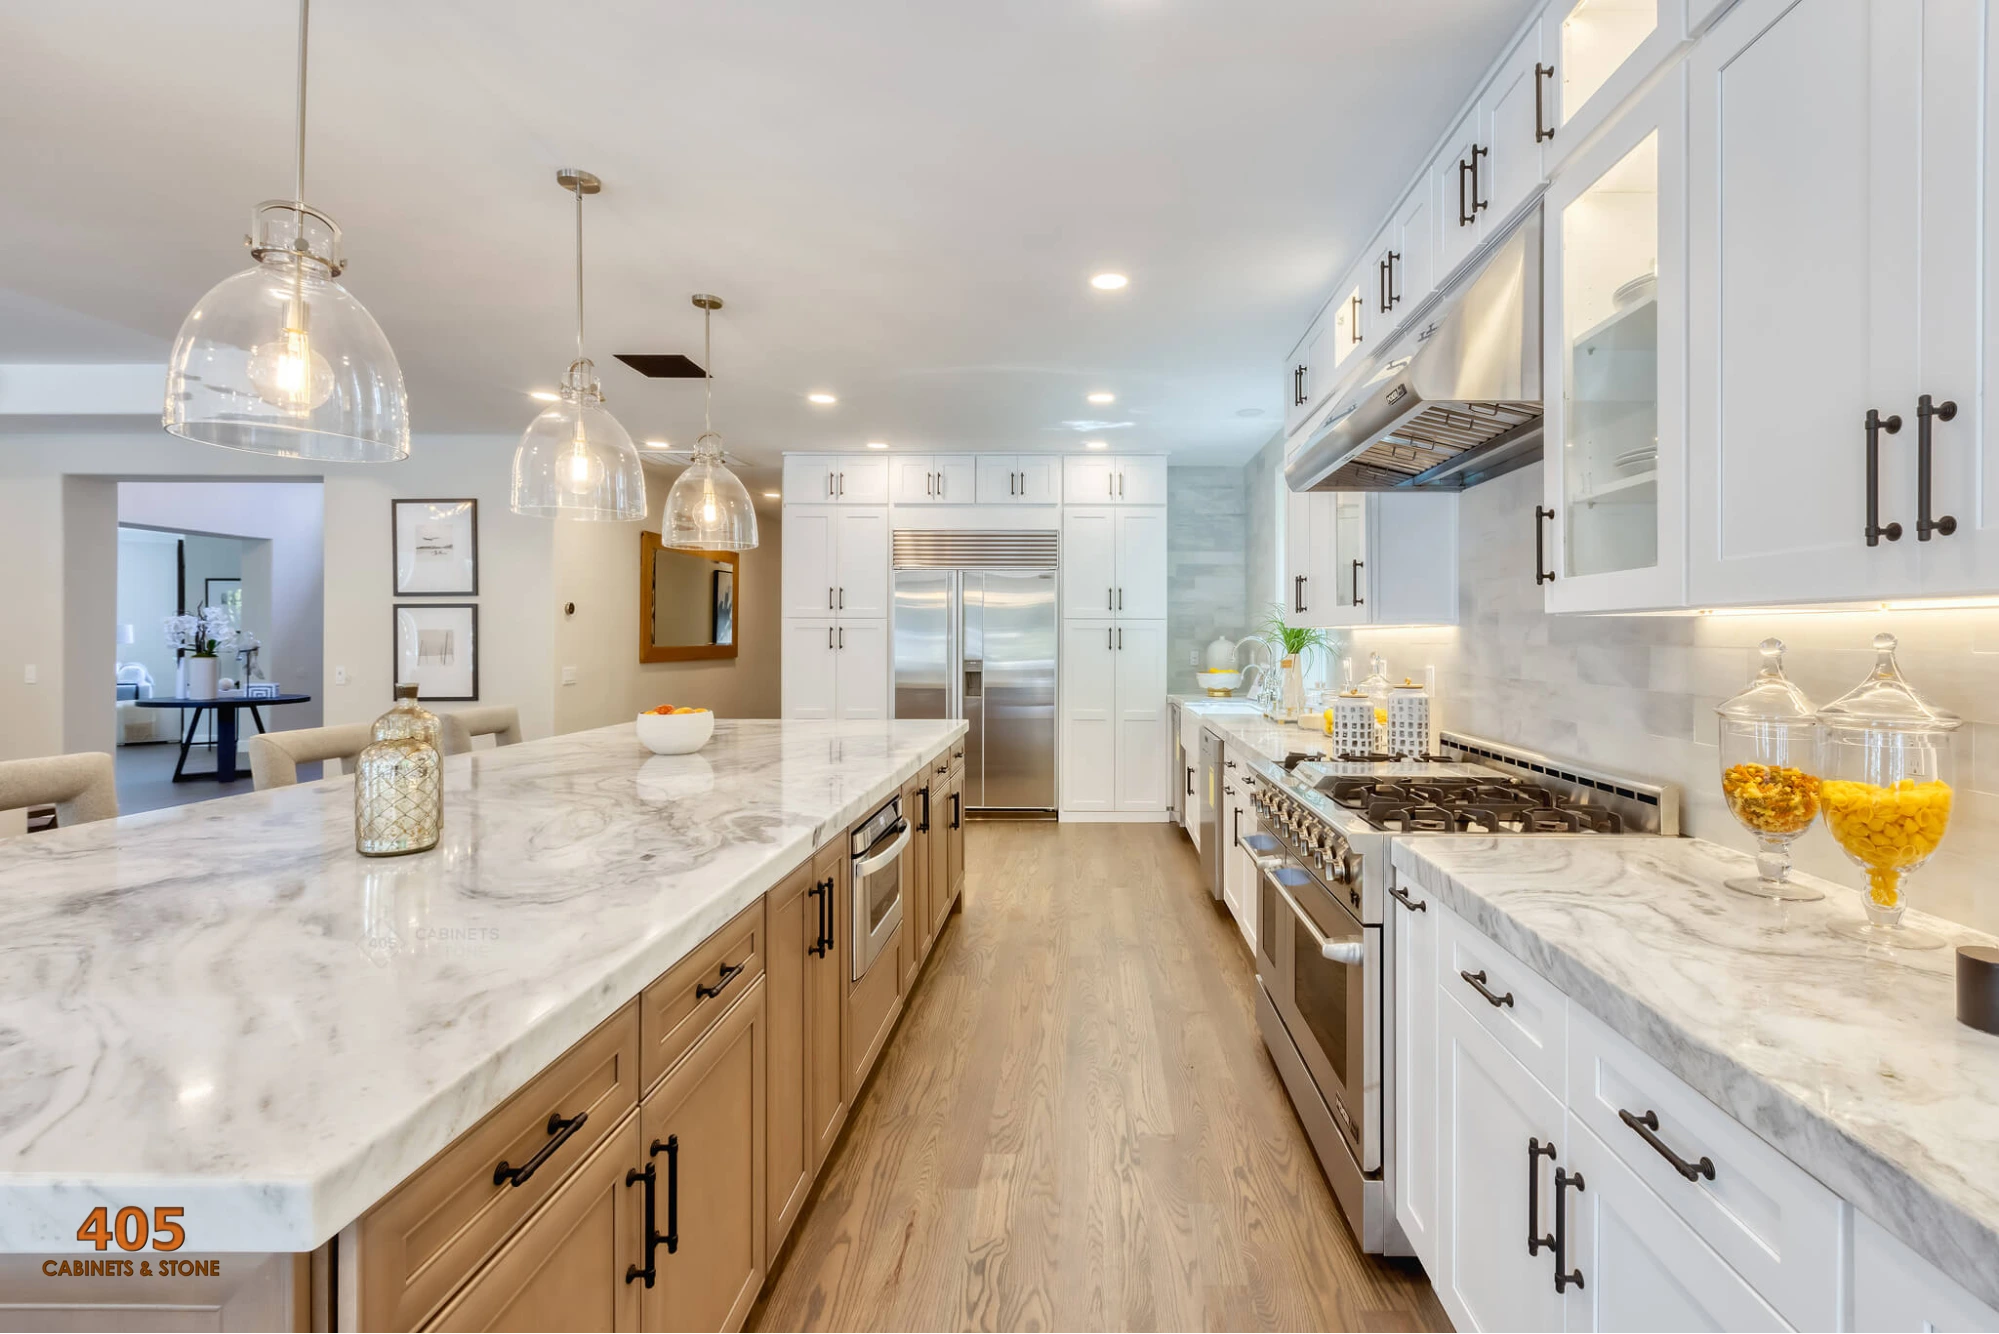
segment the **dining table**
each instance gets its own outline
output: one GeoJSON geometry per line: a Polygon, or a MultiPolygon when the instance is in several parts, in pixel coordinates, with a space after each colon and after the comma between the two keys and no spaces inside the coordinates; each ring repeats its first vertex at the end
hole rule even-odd
{"type": "Polygon", "coordinates": [[[201,781],[235,782],[241,775],[236,760],[238,737],[238,710],[247,708],[259,734],[266,731],[260,710],[264,706],[304,703],[312,699],[309,694],[297,693],[251,696],[236,690],[205,698],[170,697],[133,700],[138,707],[188,711],[172,782],[201,781]],[[215,726],[214,745],[216,753],[216,767],[212,771],[186,772],[185,766],[204,712],[211,713],[215,726]]]}

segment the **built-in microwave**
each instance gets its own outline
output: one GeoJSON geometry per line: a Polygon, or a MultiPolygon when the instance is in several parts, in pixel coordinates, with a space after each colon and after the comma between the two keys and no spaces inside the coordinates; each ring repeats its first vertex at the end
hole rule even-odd
{"type": "Polygon", "coordinates": [[[911,829],[902,812],[900,796],[892,798],[852,832],[850,839],[851,871],[851,900],[853,913],[851,978],[859,981],[887,945],[903,918],[902,854],[911,840],[911,829]]]}

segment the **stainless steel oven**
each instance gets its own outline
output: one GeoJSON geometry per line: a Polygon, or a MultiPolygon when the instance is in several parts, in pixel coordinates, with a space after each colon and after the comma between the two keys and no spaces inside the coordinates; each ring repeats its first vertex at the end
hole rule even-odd
{"type": "Polygon", "coordinates": [[[852,923],[851,979],[858,981],[866,974],[903,919],[902,855],[911,840],[911,829],[902,813],[900,795],[891,799],[854,830],[850,838],[852,923]]]}

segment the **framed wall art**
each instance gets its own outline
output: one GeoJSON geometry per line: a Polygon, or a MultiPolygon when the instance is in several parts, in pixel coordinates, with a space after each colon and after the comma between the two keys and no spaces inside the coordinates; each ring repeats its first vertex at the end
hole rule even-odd
{"type": "Polygon", "coordinates": [[[398,596],[458,595],[473,596],[478,594],[477,500],[467,499],[393,499],[394,594],[398,596]]]}
{"type": "Polygon", "coordinates": [[[395,683],[414,683],[418,688],[420,701],[472,701],[478,699],[477,636],[477,604],[395,604],[393,642],[395,683]]]}

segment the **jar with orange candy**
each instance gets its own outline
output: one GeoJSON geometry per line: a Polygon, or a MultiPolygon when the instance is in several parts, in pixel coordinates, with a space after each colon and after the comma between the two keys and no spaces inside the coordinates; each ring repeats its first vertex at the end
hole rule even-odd
{"type": "Polygon", "coordinates": [[[1815,772],[1818,728],[1813,705],[1782,671],[1783,643],[1773,638],[1760,644],[1761,668],[1747,689],[1718,706],[1723,795],[1733,815],[1758,840],[1757,876],[1728,879],[1723,884],[1740,892],[1783,901],[1822,899],[1822,892],[1791,880],[1790,844],[1810,827],[1820,810],[1820,781],[1815,772]]]}
{"type": "Polygon", "coordinates": [[[1923,699],[1903,678],[1896,661],[1894,635],[1875,636],[1876,668],[1864,682],[1821,711],[1821,805],[1828,830],[1850,859],[1866,871],[1865,920],[1846,929],[1873,943],[1907,949],[1937,948],[1943,943],[1939,936],[1903,925],[1910,875],[1928,861],[1942,841],[1953,805],[1954,737],[1963,720],[1923,699]]]}

